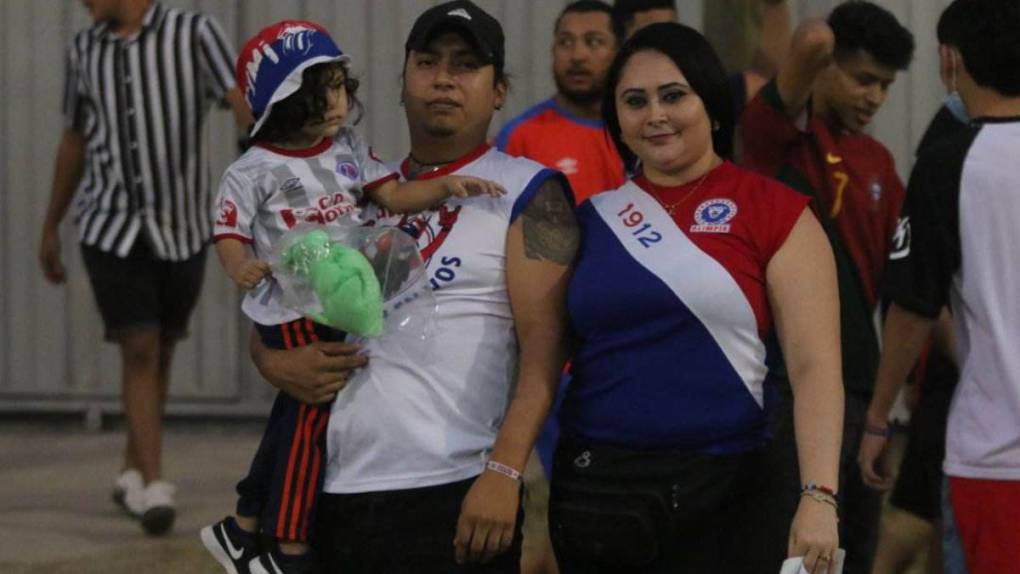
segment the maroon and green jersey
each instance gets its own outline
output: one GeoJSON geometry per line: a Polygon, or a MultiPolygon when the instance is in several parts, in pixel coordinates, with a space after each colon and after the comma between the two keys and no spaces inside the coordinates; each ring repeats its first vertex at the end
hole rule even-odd
{"type": "Polygon", "coordinates": [[[774,79],[748,105],[742,116],[743,163],[748,167],[776,179],[813,198],[812,207],[826,230],[835,253],[840,290],[844,380],[848,389],[870,391],[873,385],[879,353],[878,340],[874,318],[883,273],[904,195],[904,189],[890,152],[875,139],[865,134],[837,131],[807,111],[797,118],[788,117],[774,79]]]}

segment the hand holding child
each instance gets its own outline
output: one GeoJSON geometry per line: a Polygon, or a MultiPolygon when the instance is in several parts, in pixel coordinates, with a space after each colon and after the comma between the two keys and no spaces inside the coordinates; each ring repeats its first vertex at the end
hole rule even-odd
{"type": "Polygon", "coordinates": [[[492,197],[499,197],[506,194],[506,190],[498,184],[492,181],[480,178],[469,176],[460,176],[453,175],[442,178],[448,193],[452,197],[465,198],[474,196],[485,195],[492,197]]]}

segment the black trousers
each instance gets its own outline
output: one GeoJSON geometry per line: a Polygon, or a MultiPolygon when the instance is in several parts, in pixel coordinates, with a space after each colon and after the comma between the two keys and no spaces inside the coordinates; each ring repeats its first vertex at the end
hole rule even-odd
{"type": "Polygon", "coordinates": [[[522,510],[518,514],[514,539],[511,549],[483,565],[456,565],[453,543],[462,502],[475,479],[448,484],[415,489],[353,494],[334,494],[324,493],[321,497],[313,541],[313,546],[321,558],[325,573],[341,574],[519,574],[520,568],[522,510]]]}
{"type": "MultiPolygon", "coordinates": [[[[332,405],[308,405],[280,392],[275,399],[264,433],[247,475],[236,487],[239,496],[236,509],[238,515],[259,518],[261,532],[270,537],[282,540],[308,542],[315,514],[326,463],[325,434],[332,405]]],[[[268,348],[287,349],[308,345],[316,341],[343,341],[344,333],[303,318],[281,325],[255,325],[263,342],[268,348]]]]}
{"type": "Polygon", "coordinates": [[[769,479],[760,472],[763,456],[759,450],[729,457],[627,450],[616,447],[582,442],[564,438],[558,447],[552,476],[550,504],[550,531],[561,574],[638,573],[721,573],[762,574],[760,542],[753,517],[760,515],[761,489],[769,479]]]}
{"type": "MultiPolygon", "coordinates": [[[[868,487],[863,483],[856,458],[864,428],[866,411],[871,395],[847,390],[845,396],[845,407],[843,437],[839,465],[839,543],[847,551],[843,574],[870,574],[878,537],[878,525],[881,509],[881,493],[868,487]]],[[[770,517],[774,524],[785,523],[788,528],[799,502],[800,475],[794,433],[792,396],[787,388],[777,393],[777,400],[772,427],[774,437],[766,452],[765,472],[781,479],[782,485],[768,497],[764,517],[770,517]]],[[[783,552],[773,552],[764,571],[778,572],[785,553],[788,530],[780,531],[773,528],[761,528],[762,536],[773,538],[765,547],[778,550],[781,541],[783,552]]]]}

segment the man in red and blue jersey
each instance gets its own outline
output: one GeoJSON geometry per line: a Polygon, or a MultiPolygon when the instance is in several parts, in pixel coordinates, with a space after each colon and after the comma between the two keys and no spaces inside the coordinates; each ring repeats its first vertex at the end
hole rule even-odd
{"type": "Polygon", "coordinates": [[[566,6],[556,21],[552,51],[553,69],[557,92],[554,96],[534,106],[509,122],[497,136],[496,146],[509,155],[526,157],[567,174],[577,203],[598,192],[619,187],[624,181],[623,163],[610,139],[603,130],[600,109],[606,73],[623,38],[622,28],[614,17],[611,6],[597,0],[578,0],[566,6]]]}
{"type": "MultiPolygon", "coordinates": [[[[910,63],[915,45],[911,34],[888,11],[870,2],[851,0],[836,7],[826,20],[806,20],[795,32],[788,54],[776,76],[747,106],[741,120],[744,164],[778,179],[813,199],[813,206],[828,235],[837,263],[841,312],[842,359],[846,409],[840,471],[841,508],[840,539],[847,551],[846,573],[870,572],[875,548],[881,496],[864,485],[854,458],[866,428],[864,417],[872,392],[879,354],[879,341],[875,325],[881,280],[905,192],[890,153],[880,142],[862,132],[885,101],[891,83],[910,63]]],[[[788,473],[792,496],[798,491],[790,395],[781,357],[775,356],[771,374],[780,382],[772,452],[776,472],[788,473]]],[[[775,513],[792,515],[796,501],[777,495],[775,513]]]]}

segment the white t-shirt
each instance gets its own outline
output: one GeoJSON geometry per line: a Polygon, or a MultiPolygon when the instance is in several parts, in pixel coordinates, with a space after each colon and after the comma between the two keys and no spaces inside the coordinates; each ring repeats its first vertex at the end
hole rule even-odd
{"type": "Polygon", "coordinates": [[[328,455],[324,490],[335,494],[409,489],[450,483],[480,474],[497,435],[516,382],[518,350],[506,282],[506,236],[511,223],[546,179],[560,175],[530,160],[512,157],[485,146],[439,171],[419,176],[425,178],[454,173],[491,179],[504,186],[508,194],[499,198],[479,197],[449,200],[436,209],[411,216],[392,216],[377,208],[367,207],[362,217],[379,225],[398,225],[416,237],[434,289],[436,310],[433,335],[428,344],[434,355],[433,360],[413,360],[404,353],[372,353],[386,343],[380,340],[368,340],[369,366],[358,371],[334,402],[327,433],[328,455]]]}
{"type": "MultiPolygon", "coordinates": [[[[255,145],[228,167],[221,181],[216,205],[214,239],[232,238],[252,245],[256,257],[266,261],[283,234],[299,223],[311,223],[326,226],[337,223],[347,217],[359,218],[364,189],[370,189],[398,176],[374,155],[371,150],[351,129],[343,128],[332,141],[327,140],[307,150],[287,150],[270,146],[255,145]]],[[[301,314],[283,306],[281,289],[274,279],[262,282],[247,294],[242,303],[242,311],[255,322],[267,325],[281,324],[300,318],[301,314]]]]}

